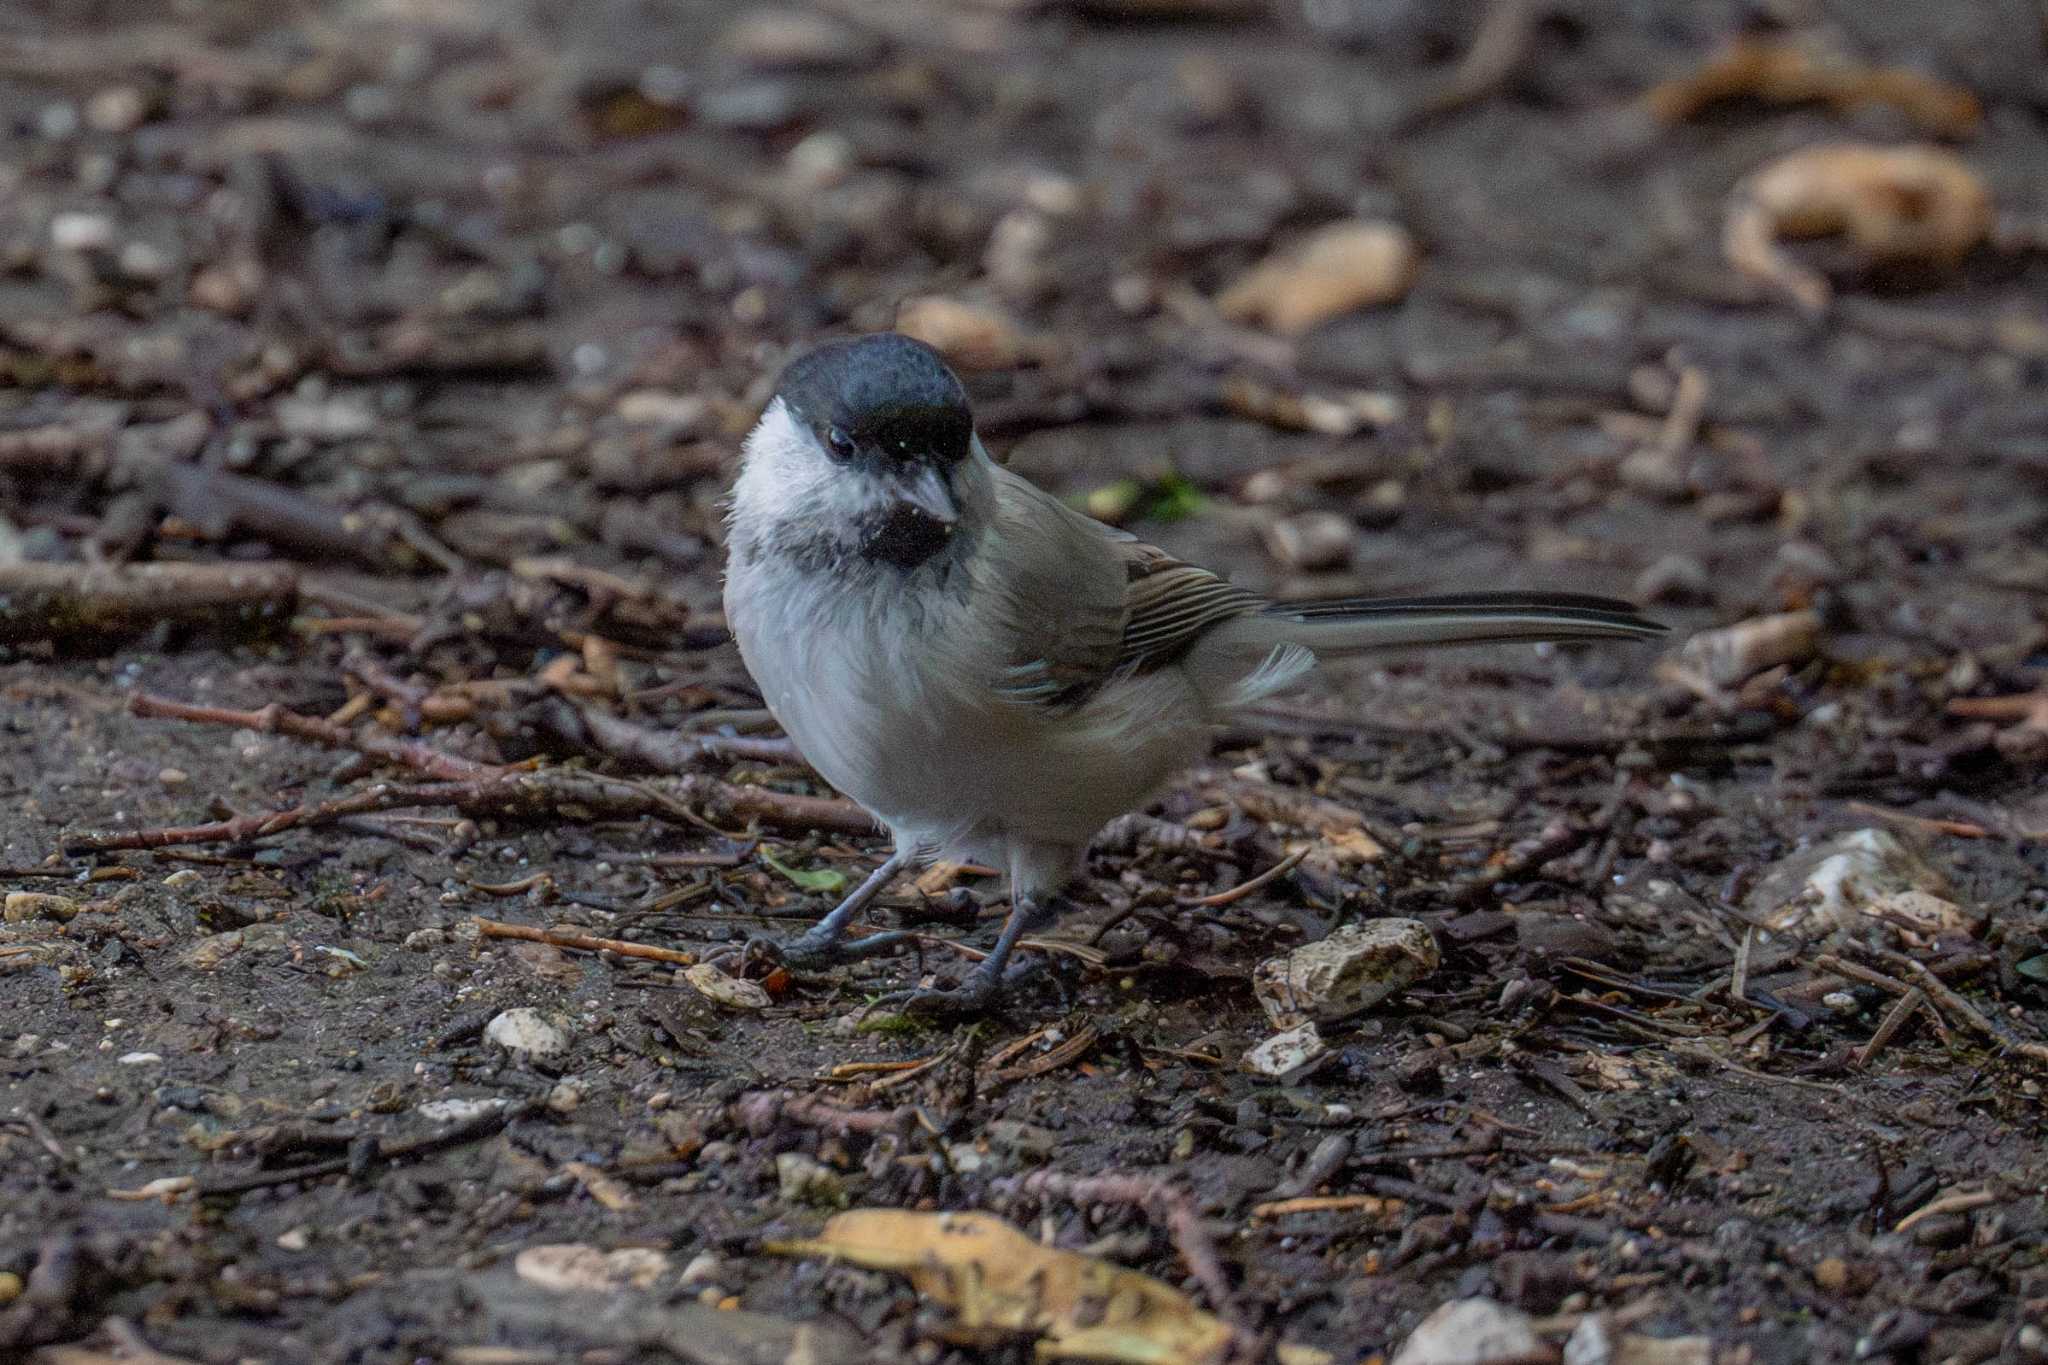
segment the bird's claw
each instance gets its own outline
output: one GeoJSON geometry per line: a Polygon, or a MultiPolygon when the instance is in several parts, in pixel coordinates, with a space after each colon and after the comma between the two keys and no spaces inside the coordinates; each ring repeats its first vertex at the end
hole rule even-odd
{"type": "Polygon", "coordinates": [[[817,971],[883,954],[912,939],[913,935],[905,931],[884,931],[850,940],[807,933],[785,941],[763,936],[751,938],[738,948],[738,959],[742,964],[758,960],[770,961],[795,971],[817,971]]]}
{"type": "Polygon", "coordinates": [[[1043,963],[1034,958],[1010,966],[1005,972],[993,973],[977,969],[969,972],[958,985],[950,989],[930,988],[901,990],[884,995],[873,1002],[864,1013],[887,1011],[907,1017],[939,1021],[962,1021],[979,1018],[995,1012],[1018,983],[1038,972],[1043,963]]]}

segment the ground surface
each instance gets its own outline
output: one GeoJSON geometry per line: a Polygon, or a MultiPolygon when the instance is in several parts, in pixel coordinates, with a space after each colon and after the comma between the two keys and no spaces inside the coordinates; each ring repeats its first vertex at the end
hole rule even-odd
{"type": "MultiPolygon", "coordinates": [[[[779,1154],[822,1160],[856,1204],[984,1209],[1201,1293],[1159,1212],[1020,1189],[1031,1171],[1164,1177],[1192,1192],[1246,1324],[1355,1359],[1392,1348],[1439,1302],[1483,1294],[1536,1314],[1617,1308],[1652,1335],[1705,1334],[1722,1360],[2021,1359],[2044,1348],[2042,1070],[1944,1001],[1862,1056],[1895,997],[1828,964],[1947,984],[2010,1042],[2043,1034],[2048,719],[1949,704],[2028,693],[2048,665],[2048,258],[2009,245],[1916,277],[1839,275],[1840,307],[1812,324],[1720,262],[1719,217],[1732,184],[1771,155],[1830,138],[1915,136],[1895,109],[1743,104],[1659,128],[1631,103],[1734,32],[1740,6],[1609,2],[1539,10],[1502,84],[1435,118],[1410,117],[1469,47],[1483,14],[1464,5],[977,6],[846,0],[837,25],[742,31],[718,4],[361,1],[323,6],[18,3],[0,13],[0,254],[0,568],[23,560],[285,560],[304,566],[296,629],[161,628],[113,641],[0,645],[0,888],[98,903],[67,923],[17,897],[0,937],[0,1277],[0,1357],[124,1330],[189,1360],[782,1359],[777,1325],[689,1304],[832,1322],[854,1357],[953,1358],[902,1279],[763,1255],[762,1241],[815,1231],[831,1188],[778,1182],[779,1154]],[[475,936],[475,915],[701,952],[827,904],[733,840],[749,812],[703,780],[814,792],[774,751],[697,762],[698,788],[603,784],[532,819],[432,804],[264,835],[45,861],[69,834],[186,825],[367,791],[369,762],[286,734],[129,715],[128,693],[324,716],[490,764],[542,755],[629,775],[563,707],[709,733],[757,704],[718,629],[716,496],[784,348],[833,329],[883,327],[922,293],[999,304],[1023,353],[971,376],[992,445],[1178,551],[1285,593],[1539,585],[1650,596],[1677,638],[1773,612],[1818,611],[1819,642],[1718,687],[1686,686],[1651,647],[1392,659],[1243,723],[1187,781],[1093,859],[1084,900],[1135,912],[1051,985],[976,1030],[854,1029],[864,1000],[919,973],[908,957],[791,984],[760,1014],[718,1008],[659,963],[475,936]],[[1927,943],[1866,922],[1842,941],[1751,936],[1745,1002],[1729,992],[1761,873],[1805,842],[1874,825],[1916,844],[1982,926],[1927,943]],[[1410,992],[1328,1032],[1331,1058],[1285,1083],[1245,1073],[1240,1053],[1272,1031],[1248,988],[1252,964],[1348,920],[1395,914],[1432,925],[1445,962],[1410,992]],[[1199,300],[1299,230],[1354,213],[1405,223],[1427,252],[1408,297],[1283,341],[1221,325],[1199,300]],[[517,1251],[563,1242],[665,1250],[671,1268],[606,1314],[514,1280],[517,1251]],[[1310,510],[1352,519],[1348,562],[1305,575],[1275,561],[1264,528],[1310,510]],[[1264,420],[1245,380],[1287,395],[1375,395],[1349,437],[1264,420]],[[567,1050],[522,1062],[479,1037],[483,1021],[516,1006],[555,1015],[567,1050]],[[1707,381],[1704,416],[1657,473],[1633,465],[1688,370],[1707,381]],[[779,1092],[910,1120],[877,1136],[747,1096],[779,1092]],[[1306,864],[1226,905],[1175,906],[1237,885],[1308,841],[1306,864]],[[1254,1206],[1295,1194],[1375,1195],[1395,1203],[1254,1216],[1254,1206]],[[454,1129],[421,1104],[506,1099],[454,1129]],[[927,1070],[830,1075],[845,1063],[929,1059],[927,1070]],[[191,1175],[163,1199],[108,1196],[191,1175]]],[[[2048,214],[2048,91],[2038,10],[1986,4],[1779,6],[1870,61],[1907,63],[1978,92],[1984,125],[1962,148],[2011,220],[2048,214]]],[[[783,817],[766,848],[789,870],[861,874],[876,845],[783,817]]]]}

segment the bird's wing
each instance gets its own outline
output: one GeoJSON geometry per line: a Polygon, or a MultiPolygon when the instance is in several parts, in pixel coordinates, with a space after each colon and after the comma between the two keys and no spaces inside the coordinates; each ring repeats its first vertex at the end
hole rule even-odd
{"type": "Polygon", "coordinates": [[[1265,608],[1267,600],[1204,569],[1184,562],[1133,538],[1119,545],[1127,576],[1127,617],[1115,670],[1144,674],[1176,661],[1203,635],[1218,623],[1265,608]]]}
{"type": "Polygon", "coordinates": [[[1004,605],[1013,649],[998,690],[1013,700],[1056,707],[1077,704],[1114,677],[1150,672],[1178,660],[1195,640],[1218,622],[1261,609],[1265,599],[1077,512],[1007,470],[998,470],[997,552],[1006,556],[1004,605]]]}

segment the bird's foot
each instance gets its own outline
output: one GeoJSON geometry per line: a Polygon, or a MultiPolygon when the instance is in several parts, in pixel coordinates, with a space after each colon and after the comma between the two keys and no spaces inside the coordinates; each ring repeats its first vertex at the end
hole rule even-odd
{"type": "Polygon", "coordinates": [[[989,960],[969,972],[956,987],[901,990],[882,996],[870,1004],[863,1015],[883,1012],[936,1021],[965,1021],[996,1013],[1019,983],[1039,972],[1043,962],[1036,957],[996,971],[983,970],[989,960]]]}
{"type": "Polygon", "coordinates": [[[789,939],[757,936],[712,958],[715,963],[736,962],[739,966],[762,961],[780,965],[795,971],[817,971],[885,954],[914,939],[915,935],[905,931],[884,931],[852,939],[813,930],[789,939]]]}

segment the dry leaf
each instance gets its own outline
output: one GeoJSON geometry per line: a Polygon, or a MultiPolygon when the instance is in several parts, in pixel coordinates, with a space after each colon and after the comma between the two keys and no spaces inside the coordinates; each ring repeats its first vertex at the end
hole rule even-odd
{"type": "Polygon", "coordinates": [[[1872,67],[1830,52],[1806,39],[1742,36],[1686,75],[1657,85],[1643,97],[1650,112],[1665,122],[1683,122],[1728,99],[1749,98],[1778,105],[1822,101],[1843,112],[1871,102],[1891,105],[1931,132],[1948,137],[1965,137],[1976,131],[1982,119],[1982,104],[1972,92],[1904,67],[1872,67]]]}
{"type": "Polygon", "coordinates": [[[929,295],[905,300],[899,308],[895,327],[904,334],[925,342],[958,366],[970,370],[1010,368],[1024,361],[1033,349],[1014,322],[995,308],[941,296],[929,295]]]}
{"type": "Polygon", "coordinates": [[[773,1002],[764,987],[750,981],[729,976],[710,963],[701,963],[682,970],[682,977],[695,989],[709,999],[728,1008],[751,1011],[765,1009],[773,1002]]]}
{"type": "MultiPolygon", "coordinates": [[[[979,1212],[935,1214],[866,1208],[834,1216],[817,1238],[769,1245],[778,1254],[827,1256],[867,1268],[907,1274],[918,1292],[955,1310],[952,1338],[965,1343],[988,1343],[998,1334],[1027,1333],[1039,1336],[1039,1357],[1131,1362],[1135,1365],[1208,1365],[1221,1360],[1237,1336],[1227,1324],[1196,1307],[1185,1294],[1152,1277],[1073,1252],[1042,1246],[999,1218],[979,1212]]],[[[1297,1347],[1283,1349],[1283,1359],[1305,1365],[1329,1361],[1329,1356],[1297,1347]]]]}
{"type": "Polygon", "coordinates": [[[1723,249],[1731,265],[1750,278],[1782,290],[1809,314],[1825,311],[1832,288],[1820,274],[1792,260],[1779,248],[1779,240],[1842,234],[1872,263],[1918,261],[1953,267],[1986,237],[1994,221],[1991,196],[1982,178],[1959,156],[1938,147],[1831,144],[1804,148],[1766,165],[1735,188],[1724,226],[1723,249]]]}
{"type": "Polygon", "coordinates": [[[1324,227],[1288,250],[1269,256],[1223,291],[1216,299],[1217,312],[1230,321],[1259,323],[1284,336],[1298,335],[1329,319],[1370,306],[1392,302],[1405,295],[1419,267],[1420,253],[1411,235],[1396,224],[1368,221],[1351,221],[1324,227]]]}

